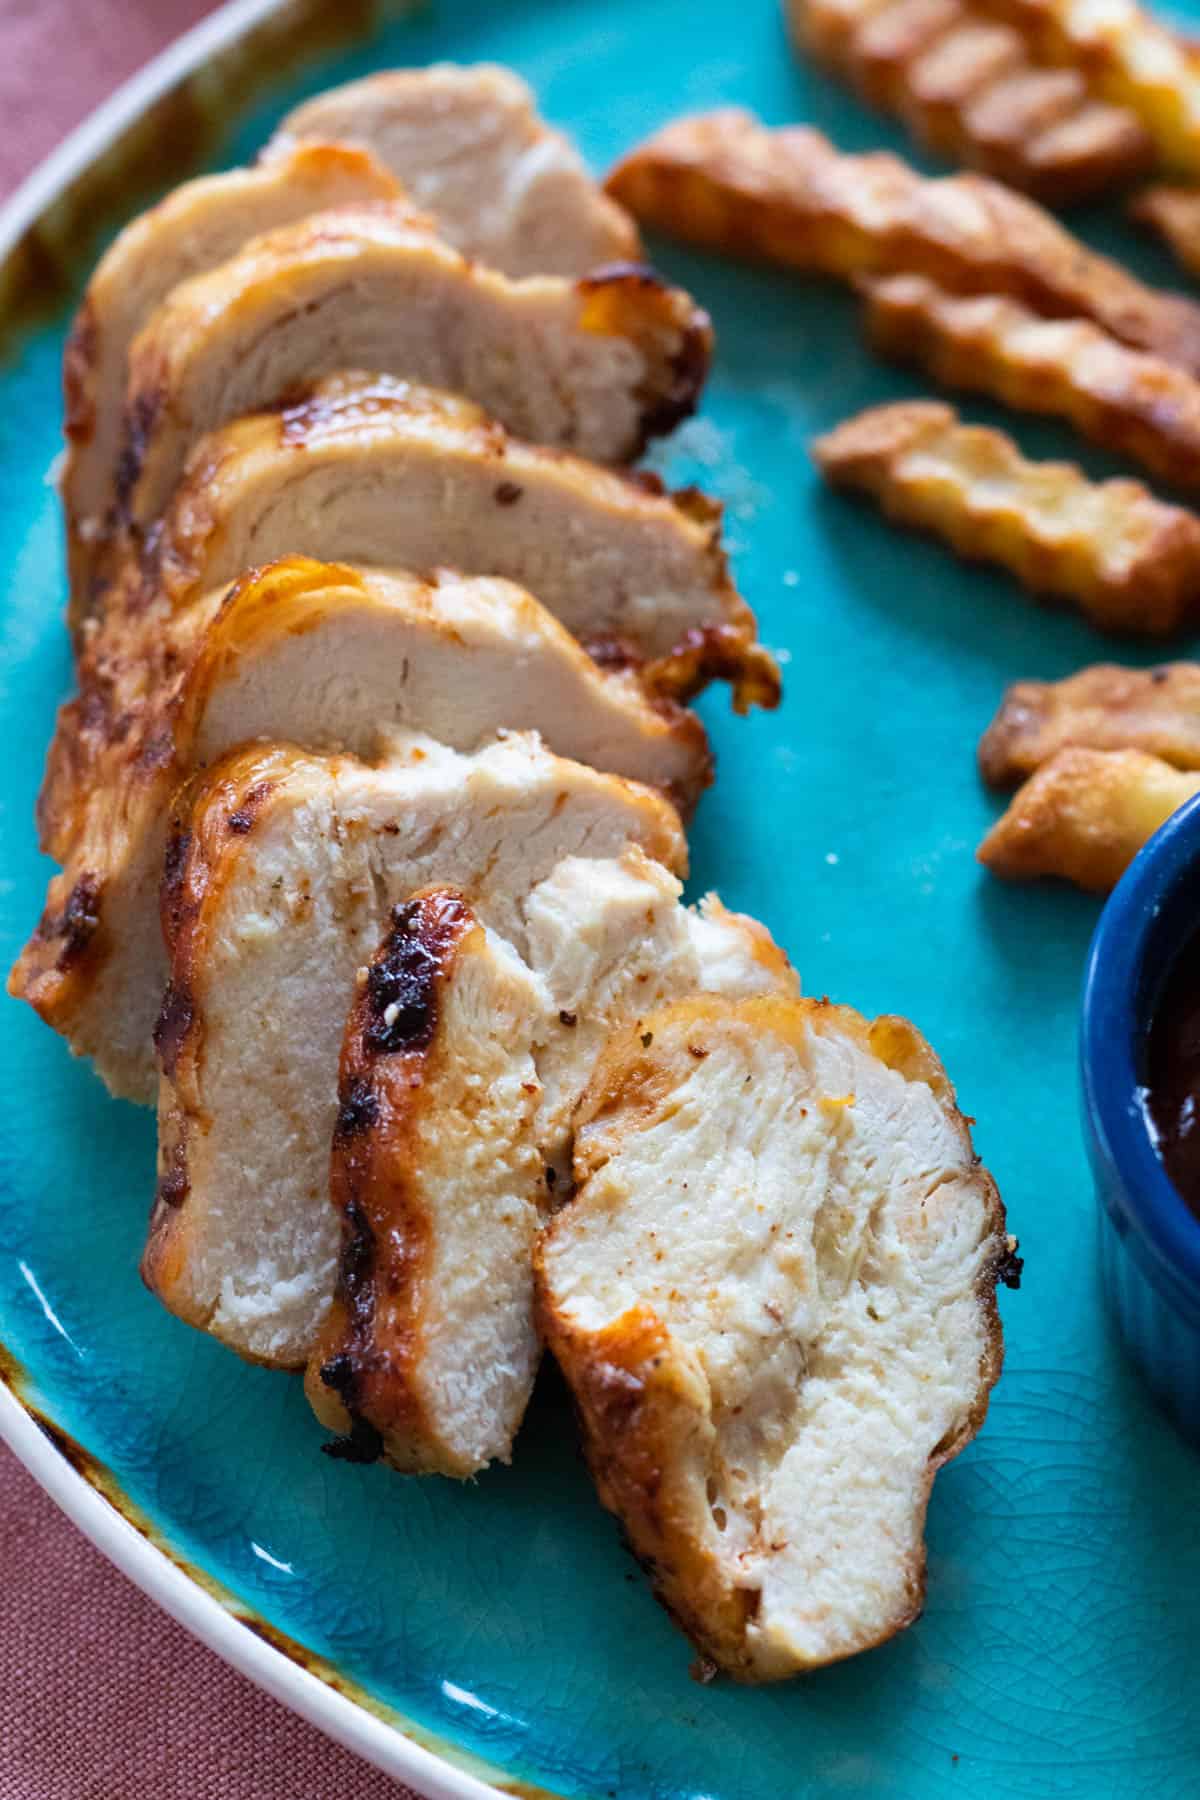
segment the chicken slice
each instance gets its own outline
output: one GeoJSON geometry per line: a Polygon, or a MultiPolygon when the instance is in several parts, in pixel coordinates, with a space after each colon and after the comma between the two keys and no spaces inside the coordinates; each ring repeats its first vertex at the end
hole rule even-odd
{"type": "Polygon", "coordinates": [[[680,905],[680,883],[633,847],[619,859],[568,858],[532,891],[523,907],[527,965],[465,918],[461,898],[437,889],[399,908],[352,1007],[342,1052],[338,1124],[334,1132],[332,1193],[343,1226],[337,1290],[308,1367],[307,1391],[321,1422],[347,1435],[341,1453],[385,1458],[400,1470],[468,1476],[496,1457],[507,1461],[532,1385],[539,1348],[532,1315],[532,1246],[545,1209],[569,1193],[571,1116],[608,1035],[668,999],[700,992],[795,994],[796,978],[784,955],[756,922],[727,912],[712,895],[693,910],[680,905]],[[536,982],[540,1011],[516,981],[513,963],[536,982]]]}
{"type": "MultiPolygon", "coordinates": [[[[644,474],[635,478],[513,438],[481,409],[459,397],[387,377],[346,373],[327,379],[288,409],[242,418],[200,440],[144,565],[129,571],[140,616],[147,587],[166,612],[238,575],[245,567],[295,552],[354,562],[504,576],[527,587],[584,644],[596,645],[606,660],[653,661],[699,639],[734,684],[735,705],[776,703],[779,671],[756,641],[754,617],[732,583],[720,539],[721,508],[693,490],[668,494],[644,474]]],[[[664,686],[669,664],[648,672],[650,686],[664,686]]]]}
{"type": "Polygon", "coordinates": [[[712,1661],[741,1680],[777,1679],[879,1644],[919,1615],[925,1583],[923,1522],[933,1475],[980,1427],[1003,1355],[994,1284],[1019,1274],[997,1190],[974,1155],[966,1122],[934,1053],[910,1024],[809,1000],[696,998],[662,1009],[610,1042],[576,1116],[576,1197],[547,1228],[535,1258],[538,1317],[579,1405],[586,1449],[603,1502],[619,1516],[667,1608],[712,1661]]]}
{"type": "Polygon", "coordinates": [[[509,70],[492,65],[436,64],[426,68],[383,71],[319,95],[287,115],[267,155],[300,139],[338,140],[364,144],[394,173],[419,206],[435,216],[446,240],[467,255],[515,278],[538,274],[578,276],[601,264],[639,260],[642,251],[633,221],[591,178],[573,144],[539,118],[528,86],[509,70]]]}
{"type": "Polygon", "coordinates": [[[667,1001],[706,991],[740,995],[798,992],[795,972],[766,929],[747,916],[728,912],[712,893],[691,909],[680,904],[681,885],[672,873],[633,848],[621,858],[602,863],[581,856],[566,860],[531,893],[524,909],[528,960],[546,987],[555,1027],[538,1047],[537,1062],[544,1093],[538,1123],[543,1158],[560,1199],[569,1189],[571,1122],[576,1105],[603,1046],[614,1030],[667,1001]]]}
{"type": "Polygon", "coordinates": [[[339,1233],[328,1195],[329,1154],[336,1114],[338,1052],[359,968],[373,955],[393,907],[433,881],[460,888],[481,922],[524,953],[523,898],[567,856],[608,858],[635,844],[671,869],[682,869],[686,853],[678,816],[668,802],[644,788],[557,758],[531,736],[512,734],[468,757],[428,738],[401,734],[378,765],[272,746],[235,753],[179,798],[169,845],[162,903],[171,979],[156,1033],[164,1077],[160,1097],[160,1182],[143,1269],[146,1281],[173,1311],[249,1356],[284,1367],[304,1365],[332,1294],[339,1233]]]}
{"type": "Polygon", "coordinates": [[[62,476],[62,496],[67,517],[72,625],[77,627],[91,610],[99,551],[112,529],[113,473],[119,455],[128,351],[138,331],[176,285],[229,259],[251,236],[346,203],[394,200],[401,194],[395,179],[366,151],[325,142],[294,145],[267,164],[186,182],[123,230],[95,269],[75,320],[64,357],[65,423],[68,445],[62,476]]]}
{"type": "Polygon", "coordinates": [[[628,267],[571,281],[547,276],[516,282],[467,260],[440,239],[426,217],[400,205],[333,209],[254,239],[221,267],[180,285],[152,316],[131,347],[117,497],[123,515],[142,531],[162,514],[197,438],[234,417],[284,401],[315,379],[350,367],[377,370],[465,393],[518,435],[614,463],[635,458],[648,438],[668,430],[693,410],[707,370],[713,333],[707,317],[687,296],[642,267],[628,267]]]}
{"type": "Polygon", "coordinates": [[[468,1477],[496,1458],[507,1460],[531,1390],[540,1352],[532,1324],[532,1244],[543,1217],[545,1189],[535,1126],[540,1091],[532,1047],[545,1017],[545,991],[507,943],[481,925],[460,892],[435,886],[396,906],[384,941],[359,979],[342,1048],[331,1182],[343,1240],[335,1296],[309,1366],[308,1391],[321,1418],[350,1435],[332,1453],[372,1461],[382,1452],[401,1471],[468,1477]]]}
{"type": "Polygon", "coordinates": [[[10,991],[28,1000],[79,1054],[91,1055],[114,1093],[151,1101],[157,1086],[151,1035],[166,972],[155,923],[168,813],[179,783],[236,746],[264,738],[373,755],[383,733],[398,727],[424,731],[456,749],[471,750],[501,727],[536,730],[560,754],[654,784],[690,808],[711,774],[707,739],[697,717],[673,705],[651,705],[632,676],[603,672],[534,600],[508,582],[441,573],[427,582],[408,575],[291,558],[257,572],[181,612],[168,639],[117,664],[104,706],[65,724],[49,776],[48,811],[60,810],[58,840],[66,866],[51,884],[43,917],[10,978],[10,991]],[[84,940],[78,912],[85,902],[89,926],[84,940]]]}

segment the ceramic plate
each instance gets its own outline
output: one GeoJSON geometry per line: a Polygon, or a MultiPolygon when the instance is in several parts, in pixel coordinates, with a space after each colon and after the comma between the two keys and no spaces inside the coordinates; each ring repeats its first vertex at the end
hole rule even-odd
{"type": "MultiPolygon", "coordinates": [[[[543,1380],[512,1466],[463,1487],[329,1462],[298,1382],[245,1366],[159,1310],[135,1272],[153,1180],[153,1119],[115,1101],[23,1007],[5,1008],[0,1086],[0,1333],[11,1360],[0,1425],[43,1482],[123,1567],[225,1655],[377,1763],[437,1794],[480,1793],[479,1776],[505,1788],[628,1800],[774,1800],[778,1798],[1088,1800],[1195,1792],[1200,1781],[1200,1494],[1195,1458],[1149,1410],[1098,1305],[1091,1194],[1077,1126],[1076,991],[1096,904],[1070,891],[1007,888],[984,877],[972,854],[995,809],[975,777],[974,744],[1008,680],[1060,675],[1111,650],[1074,619],[1032,608],[1005,578],[959,567],[934,544],[893,533],[871,512],[819,488],[805,450],[812,434],[865,404],[917,390],[864,354],[852,298],[836,288],[726,267],[663,243],[656,254],[714,313],[720,348],[703,412],[656,461],[673,480],[698,479],[726,502],[738,576],[785,668],[788,695],[778,714],[735,721],[719,692],[705,701],[721,771],[695,822],[693,883],[761,916],[795,957],[808,991],[913,1017],[943,1054],[1024,1243],[1026,1285],[1004,1299],[1009,1361],[982,1438],[938,1479],[930,1514],[930,1602],[921,1624],[884,1649],[801,1682],[756,1692],[689,1681],[690,1650],[651,1599],[581,1468],[561,1386],[543,1380]]],[[[599,168],[671,113],[737,101],[774,121],[813,120],[849,148],[903,147],[901,136],[789,57],[774,0],[528,0],[513,6],[450,0],[325,43],[262,3],[226,9],[94,120],[8,210],[9,243],[40,219],[9,259],[0,394],[0,549],[8,576],[0,627],[4,719],[2,949],[10,959],[37,916],[48,867],[35,853],[31,813],[54,707],[69,685],[59,513],[48,479],[60,442],[59,358],[82,267],[78,219],[128,217],[199,140],[213,168],[247,159],[303,93],[386,65],[493,58],[518,68],[599,168]],[[271,42],[243,34],[271,13],[271,42]]],[[[1172,272],[1113,223],[1087,215],[1081,229],[1164,282],[1172,272]]],[[[1019,438],[1034,452],[1080,456],[1068,434],[1019,421],[1019,438]]]]}

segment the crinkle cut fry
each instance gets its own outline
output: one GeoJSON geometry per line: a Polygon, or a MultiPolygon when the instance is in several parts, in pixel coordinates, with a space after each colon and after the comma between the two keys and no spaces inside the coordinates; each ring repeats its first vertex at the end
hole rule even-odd
{"type": "Polygon", "coordinates": [[[1087,319],[1046,320],[1002,296],[949,295],[921,276],[898,275],[865,282],[867,334],[873,349],[886,356],[917,365],[944,386],[987,395],[1016,409],[1067,419],[1085,438],[1129,457],[1176,487],[1200,490],[1200,381],[1164,358],[1129,348],[1087,319]]]}
{"type": "Polygon", "coordinates": [[[996,715],[979,744],[979,763],[983,778],[996,787],[1017,786],[1062,749],[1073,746],[1105,751],[1136,749],[1184,770],[1200,769],[1200,663],[1176,662],[1145,670],[1104,663],[1093,665],[1057,682],[1019,681],[1008,688],[996,715]]]}
{"type": "Polygon", "coordinates": [[[1130,204],[1129,213],[1133,220],[1154,230],[1162,237],[1179,263],[1193,275],[1200,275],[1200,189],[1159,185],[1144,189],[1130,204]]]}
{"type": "Polygon", "coordinates": [[[1057,877],[1094,892],[1109,892],[1150,837],[1181,805],[1200,791],[1200,774],[1176,770],[1163,760],[1135,749],[1105,751],[1074,746],[1059,751],[1025,783],[980,845],[977,858],[995,874],[1011,880],[1057,877]]]}
{"type": "Polygon", "coordinates": [[[734,109],[678,120],[630,153],[609,175],[608,188],[643,224],[712,250],[841,278],[900,272],[920,272],[952,292],[1010,294],[1046,317],[1090,317],[1128,344],[1151,350],[1200,375],[1200,305],[1180,295],[1150,289],[1116,263],[1089,250],[1033,202],[989,178],[969,173],[929,180],[889,153],[843,156],[818,132],[802,127],[767,130],[749,114],[734,109]]]}
{"type": "Polygon", "coordinates": [[[814,442],[812,454],[829,483],[871,494],[891,520],[935,532],[963,557],[1000,563],[1034,593],[1072,601],[1099,628],[1157,637],[1179,628],[1194,612],[1200,589],[1200,518],[1158,500],[1141,483],[1121,479],[1092,484],[1074,464],[1027,461],[1003,432],[962,424],[952,407],[918,400],[869,409],[814,442]]]}
{"type": "Polygon", "coordinates": [[[1134,0],[1105,0],[1101,7],[1092,0],[978,0],[981,11],[1015,25],[1039,60],[1079,70],[1098,94],[1135,112],[1153,139],[1158,159],[1165,168],[1192,179],[1200,177],[1200,68],[1193,47],[1134,0]]]}
{"type": "Polygon", "coordinates": [[[981,20],[966,0],[791,0],[790,17],[798,45],[855,87],[869,103],[902,118],[918,140],[929,148],[1057,204],[1067,204],[1141,173],[1153,160],[1150,138],[1130,111],[1097,101],[1077,71],[1040,67],[1031,60],[1020,34],[1010,27],[981,20]]]}

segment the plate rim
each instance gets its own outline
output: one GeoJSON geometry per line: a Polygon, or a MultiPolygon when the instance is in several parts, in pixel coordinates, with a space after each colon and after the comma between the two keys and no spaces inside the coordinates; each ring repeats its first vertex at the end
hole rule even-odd
{"type": "MultiPolygon", "coordinates": [[[[69,1460],[57,1437],[8,1383],[0,1380],[0,1437],[39,1486],[100,1553],[171,1617],[255,1685],[345,1747],[431,1800],[496,1800],[514,1791],[501,1775],[501,1787],[481,1779],[413,1739],[398,1719],[390,1723],[332,1685],[330,1677],[317,1672],[322,1661],[312,1654],[313,1668],[304,1668],[254,1629],[255,1612],[243,1600],[222,1600],[146,1534],[69,1460]]],[[[94,1463],[114,1492],[126,1498],[119,1482],[102,1463],[94,1463]]],[[[548,1791],[519,1781],[520,1793],[542,1795],[548,1791]]],[[[127,1499],[131,1516],[137,1510],[127,1499]]]]}
{"type": "MultiPolygon", "coordinates": [[[[129,1515],[74,1466],[51,1429],[12,1384],[0,1378],[0,1436],[34,1480],[99,1552],[170,1616],[254,1684],[341,1745],[432,1800],[492,1800],[516,1790],[523,1795],[549,1795],[549,1789],[494,1769],[495,1781],[481,1779],[452,1758],[472,1754],[447,1739],[445,1754],[415,1741],[411,1722],[377,1714],[333,1685],[336,1668],[313,1655],[314,1669],[303,1667],[253,1629],[254,1610],[231,1594],[223,1601],[131,1521],[138,1511],[110,1470],[96,1463],[111,1491],[125,1501],[129,1515]]],[[[5,263],[64,195],[152,105],[181,85],[209,60],[266,21],[293,8],[296,0],[228,0],[174,40],[93,109],[30,173],[0,207],[0,266],[5,263]]],[[[22,1364],[0,1338],[0,1361],[20,1372],[22,1364]]]]}

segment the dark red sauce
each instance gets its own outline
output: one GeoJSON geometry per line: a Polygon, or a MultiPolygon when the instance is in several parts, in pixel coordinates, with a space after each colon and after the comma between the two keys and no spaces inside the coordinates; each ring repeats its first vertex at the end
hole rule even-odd
{"type": "Polygon", "coordinates": [[[1175,961],[1148,1033],[1144,1101],[1162,1161],[1171,1180],[1191,1210],[1200,1218],[1200,935],[1195,936],[1175,961]]]}

